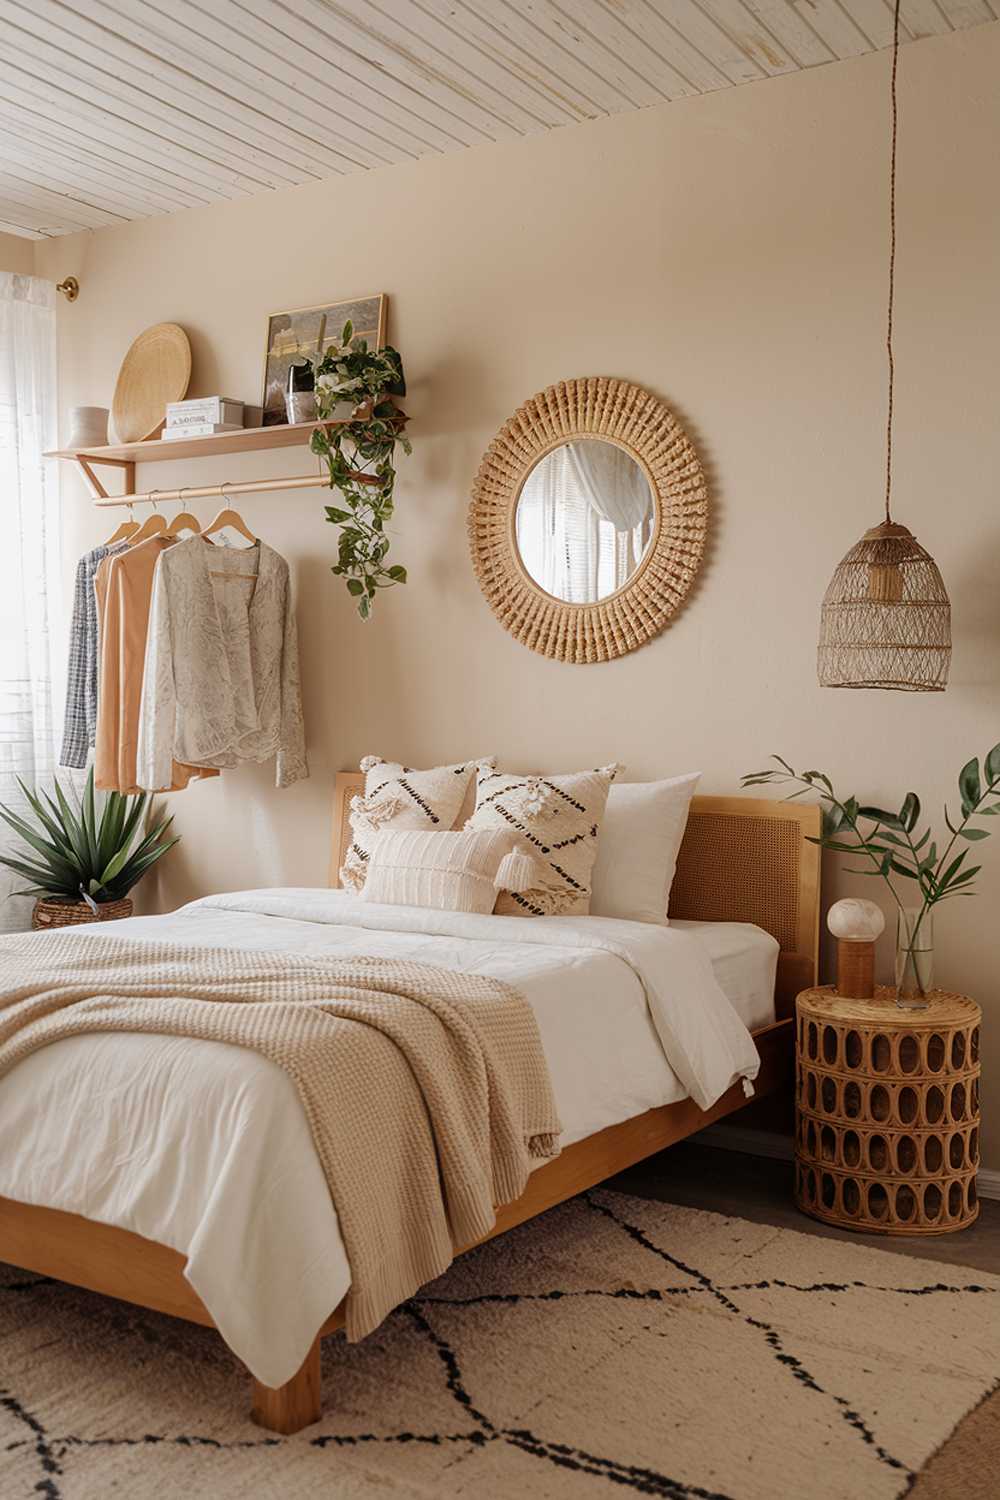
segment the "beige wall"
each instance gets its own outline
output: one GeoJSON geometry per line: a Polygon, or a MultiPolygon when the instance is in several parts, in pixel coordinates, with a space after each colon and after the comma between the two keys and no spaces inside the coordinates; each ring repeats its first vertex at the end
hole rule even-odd
{"type": "MultiPolygon", "coordinates": [[[[887,58],[883,55],[538,137],[100,232],[38,248],[40,274],[80,276],[80,301],[60,308],[63,404],[109,401],[119,360],[133,335],[157,319],[177,319],[191,332],[195,361],[192,389],[257,399],[267,311],[383,289],[392,295],[391,334],[407,361],[415,455],[402,461],[393,557],[409,566],[411,583],[379,598],[375,622],[361,625],[328,568],[336,549],[318,491],[251,498],[242,507],[250,525],[289,558],[296,576],[312,780],[279,794],[265,768],[225,776],[173,798],[183,840],[150,896],[166,906],[214,889],[325,880],[332,772],[371,750],[420,764],[494,750],[515,768],[566,769],[623,759],[633,779],[703,768],[705,790],[728,792],[772,751],[830,772],[840,786],[888,804],[916,786],[937,815],[963,760],[1000,739],[1000,533],[997,363],[1000,197],[995,190],[1000,114],[1000,25],[908,47],[902,61],[896,509],[938,559],[954,602],[955,655],[946,696],[821,691],[814,665],[819,603],[836,560],[880,514],[883,460],[887,58]],[[637,654],[608,665],[575,668],[546,661],[514,643],[491,618],[472,576],[464,531],[469,485],[488,439],[522,399],[559,377],[610,373],[645,384],[675,407],[699,446],[712,483],[712,547],[695,595],[672,628],[637,654]]],[[[939,909],[939,979],[981,997],[987,1007],[986,1058],[1000,1068],[1000,996],[994,931],[1000,887],[1000,846],[985,845],[981,895],[939,909]]],[[[142,469],[151,486],[301,471],[306,458],[282,452],[142,469]]],[[[70,473],[65,478],[66,544],[72,556],[111,530],[70,473]]],[[[987,1114],[987,1159],[1000,1169],[1000,1118],[987,1114]]],[[[831,866],[828,893],[846,888],[831,866]]]]}
{"type": "Polygon", "coordinates": [[[0,270],[21,274],[34,274],[34,241],[24,237],[0,233],[0,270]]]}

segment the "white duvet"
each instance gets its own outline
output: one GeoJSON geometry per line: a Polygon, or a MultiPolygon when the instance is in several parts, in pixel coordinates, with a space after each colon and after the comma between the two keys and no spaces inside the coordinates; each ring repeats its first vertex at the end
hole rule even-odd
{"type": "MultiPolygon", "coordinates": [[[[319,1326],[342,1299],[351,1279],[336,1216],[295,1087],[283,1071],[251,1050],[183,1038],[111,1034],[66,1038],[29,1057],[0,1082],[0,1196],[78,1213],[172,1246],[187,1257],[186,1274],[231,1347],[263,1383],[280,1386],[297,1370],[319,1326]]],[[[533,919],[446,913],[367,903],[349,892],[287,889],[209,897],[168,916],[133,919],[104,929],[132,939],[321,953],[385,955],[496,976],[520,988],[536,1014],[564,1131],[563,1146],[654,1106],[689,1095],[706,1108],[737,1079],[753,1080],[760,1062],[748,1031],[712,968],[749,951],[772,984],[778,944],[755,928],[711,923],[713,943],[693,924],[659,927],[599,917],[533,919]]],[[[772,1018],[759,980],[741,991],[741,1008],[752,1025],[772,1018]]]]}

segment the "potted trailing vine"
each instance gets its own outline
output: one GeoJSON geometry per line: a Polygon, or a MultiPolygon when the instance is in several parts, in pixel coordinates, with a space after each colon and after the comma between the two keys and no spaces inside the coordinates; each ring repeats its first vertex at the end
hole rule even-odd
{"type": "Polygon", "coordinates": [[[881,877],[897,907],[897,941],[895,970],[897,1003],[905,1008],[924,1009],[933,980],[933,909],[947,899],[975,894],[972,888],[982,866],[966,864],[970,849],[964,846],[988,838],[990,831],[973,820],[1000,814],[1000,743],[986,754],[982,766],[975,756],[964,765],[958,778],[960,812],[953,819],[946,804],[943,815],[950,838],[939,845],[930,828],[918,831],[922,804],[914,791],[907,793],[898,812],[860,804],[855,796],[840,798],[827,775],[815,770],[797,772],[779,756],[772,756],[778,767],[742,776],[741,786],[797,784],[787,801],[814,792],[822,804],[821,835],[811,841],[832,852],[861,856],[867,863],[849,873],[881,877]],[[915,897],[903,898],[892,879],[893,874],[916,886],[915,897]]]}
{"type": "Polygon", "coordinates": [[[346,402],[352,410],[349,419],[338,426],[318,426],[312,434],[310,448],[326,465],[330,488],[339,490],[343,505],[326,507],[326,520],[340,528],[337,562],[330,571],[343,578],[363,620],[370,619],[377,591],[407,582],[406,567],[386,561],[391,543],[385,529],[393,514],[395,474],[394,455],[397,441],[407,455],[412,449],[403,429],[407,419],[390,397],[406,394],[401,356],[390,346],[370,350],[366,339],[354,336],[350,321],[344,325],[340,340],[312,359],[318,420],[331,422],[346,402]]]}
{"type": "Polygon", "coordinates": [[[29,847],[24,856],[0,855],[0,863],[31,883],[13,894],[36,896],[31,927],[40,929],[130,917],[133,905],[128,892],[180,840],[166,837],[173,818],[164,818],[146,831],[140,827],[149,798],[147,793],[130,796],[107,792],[98,815],[92,769],[77,813],[57,780],[54,784],[55,797],[34,795],[20,780],[18,784],[35,817],[35,825],[0,804],[0,816],[29,847]]]}

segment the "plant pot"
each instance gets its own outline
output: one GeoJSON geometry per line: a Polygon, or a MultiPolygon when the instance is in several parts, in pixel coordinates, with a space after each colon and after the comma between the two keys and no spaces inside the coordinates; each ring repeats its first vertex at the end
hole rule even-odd
{"type": "Polygon", "coordinates": [[[83,901],[73,901],[66,898],[51,897],[37,899],[32,916],[32,929],[38,930],[122,919],[132,916],[133,904],[131,898],[98,904],[96,915],[90,905],[83,901]]]}

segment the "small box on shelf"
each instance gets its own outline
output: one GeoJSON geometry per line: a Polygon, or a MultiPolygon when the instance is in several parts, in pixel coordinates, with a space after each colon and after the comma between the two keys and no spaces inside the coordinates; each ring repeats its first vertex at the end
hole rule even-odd
{"type": "Polygon", "coordinates": [[[175,441],[195,437],[200,437],[244,430],[241,423],[201,422],[172,426],[168,425],[163,431],[162,436],[163,441],[175,441]]]}
{"type": "Polygon", "coordinates": [[[219,396],[207,396],[168,404],[166,408],[166,429],[211,424],[216,424],[217,430],[227,430],[232,427],[242,428],[244,424],[244,404],[240,401],[219,396]]]}

